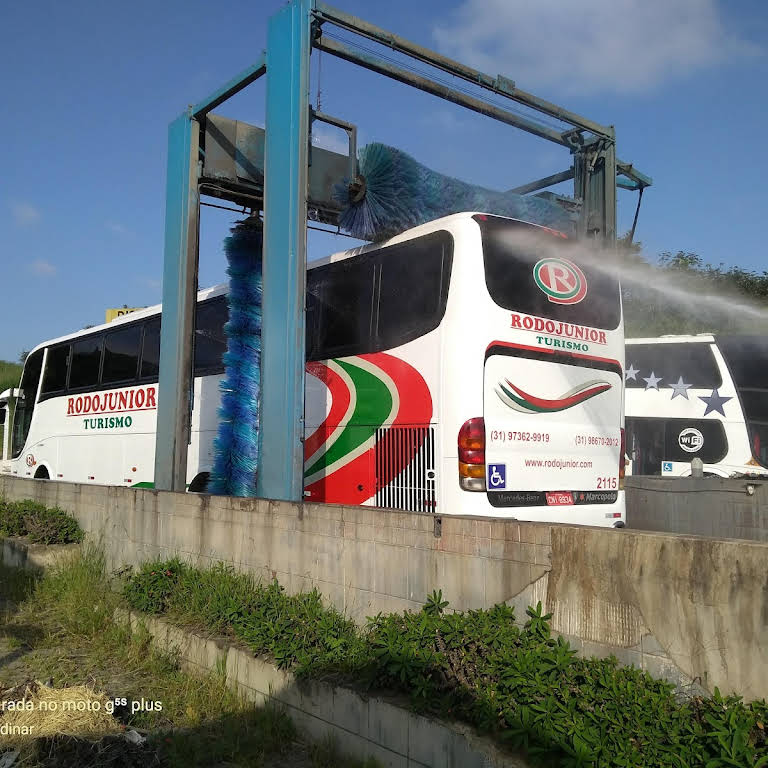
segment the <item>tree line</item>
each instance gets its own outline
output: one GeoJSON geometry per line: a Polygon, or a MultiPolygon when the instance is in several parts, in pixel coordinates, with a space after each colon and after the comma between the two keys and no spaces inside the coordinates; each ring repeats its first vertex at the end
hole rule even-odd
{"type": "Polygon", "coordinates": [[[768,271],[757,272],[736,266],[712,265],[695,253],[683,251],[661,253],[656,264],[652,264],[643,256],[641,243],[629,244],[626,236],[619,241],[618,256],[621,273],[626,337],[657,336],[667,334],[724,333],[768,333],[768,271]]]}

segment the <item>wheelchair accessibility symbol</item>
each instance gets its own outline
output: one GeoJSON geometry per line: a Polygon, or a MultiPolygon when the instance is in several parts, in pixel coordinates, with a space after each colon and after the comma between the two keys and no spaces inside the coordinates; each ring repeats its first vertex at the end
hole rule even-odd
{"type": "Polygon", "coordinates": [[[506,464],[490,464],[488,467],[488,489],[498,490],[505,489],[506,485],[506,464]]]}

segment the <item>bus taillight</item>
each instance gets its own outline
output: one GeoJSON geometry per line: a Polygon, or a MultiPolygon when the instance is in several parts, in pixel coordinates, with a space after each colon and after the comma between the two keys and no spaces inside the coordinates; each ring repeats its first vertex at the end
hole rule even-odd
{"type": "Polygon", "coordinates": [[[620,434],[620,443],[619,466],[619,489],[623,491],[625,478],[626,460],[626,440],[625,429],[621,427],[620,434]]]}
{"type": "Polygon", "coordinates": [[[458,455],[460,488],[471,491],[486,491],[485,476],[485,437],[484,420],[481,416],[467,420],[462,426],[458,435],[458,455]]]}

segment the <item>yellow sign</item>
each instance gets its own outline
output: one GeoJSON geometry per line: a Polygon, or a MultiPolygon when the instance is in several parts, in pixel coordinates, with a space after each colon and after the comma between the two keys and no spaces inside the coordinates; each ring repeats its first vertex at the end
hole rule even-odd
{"type": "Polygon", "coordinates": [[[122,308],[114,308],[106,310],[106,318],[105,322],[107,323],[111,322],[117,318],[141,309],[143,309],[146,307],[134,307],[132,308],[124,307],[122,308]]]}

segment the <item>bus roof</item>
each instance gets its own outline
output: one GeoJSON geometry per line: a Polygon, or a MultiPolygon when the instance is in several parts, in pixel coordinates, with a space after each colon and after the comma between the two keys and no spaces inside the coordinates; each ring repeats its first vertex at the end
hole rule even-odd
{"type": "Polygon", "coordinates": [[[626,338],[625,343],[629,345],[634,344],[645,344],[686,343],[714,343],[715,339],[714,335],[707,333],[692,335],[666,335],[659,337],[633,338],[626,338]]]}
{"type": "Polygon", "coordinates": [[[506,218],[512,221],[516,221],[546,230],[551,229],[534,223],[510,217],[505,217],[481,211],[471,211],[452,214],[439,218],[406,230],[386,240],[372,243],[338,252],[312,261],[308,266],[309,269],[340,261],[378,249],[410,240],[440,230],[445,229],[448,225],[465,220],[471,220],[472,216],[481,215],[492,216],[496,218],[506,218]]]}

